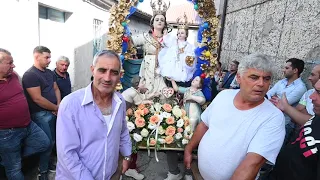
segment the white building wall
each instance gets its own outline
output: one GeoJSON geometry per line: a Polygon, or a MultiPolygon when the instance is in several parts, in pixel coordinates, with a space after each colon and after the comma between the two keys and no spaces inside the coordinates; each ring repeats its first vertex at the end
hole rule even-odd
{"type": "Polygon", "coordinates": [[[49,68],[54,69],[56,58],[61,55],[69,57],[71,64],[69,70],[73,87],[77,89],[84,86],[83,80],[89,80],[91,76],[89,68],[93,55],[93,45],[92,41],[94,36],[93,27],[93,20],[98,19],[103,21],[102,32],[107,32],[107,24],[109,17],[109,13],[80,0],[1,0],[0,5],[1,9],[0,14],[1,29],[0,27],[0,47],[7,49],[12,53],[16,67],[15,69],[21,77],[25,71],[33,65],[32,51],[36,45],[43,45],[51,49],[52,61],[49,68]],[[65,23],[60,23],[48,20],[38,18],[38,7],[39,3],[52,8],[71,13],[71,15],[65,23]]]}

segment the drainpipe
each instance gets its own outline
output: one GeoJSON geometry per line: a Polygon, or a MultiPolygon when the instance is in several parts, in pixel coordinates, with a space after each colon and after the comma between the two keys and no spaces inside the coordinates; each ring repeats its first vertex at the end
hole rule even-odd
{"type": "Polygon", "coordinates": [[[220,46],[218,48],[218,61],[220,61],[220,59],[222,48],[223,37],[225,26],[226,17],[227,11],[228,0],[224,0],[223,9],[222,15],[221,18],[221,27],[219,33],[219,44],[220,46]]]}

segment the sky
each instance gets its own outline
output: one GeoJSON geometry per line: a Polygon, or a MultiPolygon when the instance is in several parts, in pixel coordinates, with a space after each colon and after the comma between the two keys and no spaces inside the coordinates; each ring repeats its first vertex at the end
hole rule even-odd
{"type": "MultiPolygon", "coordinates": [[[[144,0],[144,2],[140,3],[139,2],[138,9],[140,10],[147,13],[152,14],[152,10],[150,6],[150,1],[152,0],[144,0]]],[[[170,0],[170,5],[171,7],[174,6],[186,3],[191,3],[186,0],[170,0]]],[[[162,0],[167,3],[168,3],[169,0],[162,0]]],[[[157,1],[158,0],[153,0],[153,2],[157,1]]]]}

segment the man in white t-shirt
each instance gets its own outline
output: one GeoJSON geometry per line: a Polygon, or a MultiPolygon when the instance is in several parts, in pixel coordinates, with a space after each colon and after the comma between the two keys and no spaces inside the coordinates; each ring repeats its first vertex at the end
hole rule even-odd
{"type": "Polygon", "coordinates": [[[203,178],[207,180],[255,179],[259,170],[264,163],[268,161],[274,164],[283,142],[285,134],[285,122],[283,113],[270,102],[264,98],[270,86],[273,66],[271,60],[262,54],[251,54],[243,59],[240,64],[236,78],[240,86],[240,90],[225,90],[220,92],[201,116],[202,121],[197,127],[191,140],[185,149],[184,161],[187,169],[189,168],[192,160],[192,150],[198,146],[198,164],[200,172],[203,178]]]}

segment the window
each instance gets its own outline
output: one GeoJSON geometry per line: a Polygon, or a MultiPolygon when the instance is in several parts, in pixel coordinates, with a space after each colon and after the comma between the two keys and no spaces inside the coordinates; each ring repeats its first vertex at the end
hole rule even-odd
{"type": "Polygon", "coordinates": [[[93,55],[94,55],[99,51],[102,49],[102,25],[103,21],[96,19],[94,19],[93,22],[93,30],[94,34],[93,43],[93,55]]]}
{"type": "Polygon", "coordinates": [[[47,19],[58,22],[64,23],[66,19],[65,16],[66,18],[66,13],[55,9],[52,9],[52,8],[39,5],[39,18],[43,19],[47,19]]]}

